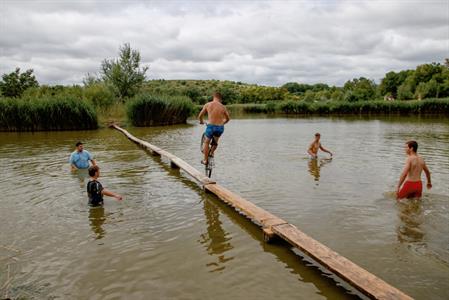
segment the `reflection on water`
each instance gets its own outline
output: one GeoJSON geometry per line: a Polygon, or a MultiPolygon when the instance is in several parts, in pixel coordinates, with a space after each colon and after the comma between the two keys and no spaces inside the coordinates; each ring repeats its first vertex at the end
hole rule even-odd
{"type": "Polygon", "coordinates": [[[76,178],[79,180],[79,184],[81,188],[85,188],[89,177],[88,170],[86,169],[76,169],[78,170],[69,171],[74,175],[72,176],[76,178]]]}
{"type": "Polygon", "coordinates": [[[102,227],[106,220],[105,211],[104,207],[103,206],[100,206],[96,207],[91,207],[89,210],[89,217],[90,225],[92,230],[95,235],[95,239],[100,239],[104,237],[106,232],[102,227]]]}
{"type": "Polygon", "coordinates": [[[424,221],[424,212],[421,200],[412,199],[414,200],[410,200],[398,202],[398,220],[400,221],[397,227],[398,239],[401,242],[407,242],[411,243],[422,242],[424,235],[424,231],[420,227],[424,221]]]}
{"type": "Polygon", "coordinates": [[[213,269],[209,272],[223,271],[225,268],[225,263],[233,259],[233,257],[226,257],[224,252],[231,250],[233,247],[230,242],[232,238],[230,236],[222,227],[222,223],[219,218],[220,215],[219,210],[213,202],[207,198],[203,200],[203,208],[205,215],[207,223],[207,232],[202,234],[201,234],[199,242],[205,246],[209,255],[216,258],[216,260],[207,264],[207,266],[213,269]]]}
{"type": "Polygon", "coordinates": [[[328,159],[310,159],[308,163],[309,171],[309,173],[313,176],[315,181],[317,182],[316,185],[319,185],[318,180],[319,182],[320,176],[320,169],[325,165],[331,162],[333,160],[330,158],[328,159]]]}

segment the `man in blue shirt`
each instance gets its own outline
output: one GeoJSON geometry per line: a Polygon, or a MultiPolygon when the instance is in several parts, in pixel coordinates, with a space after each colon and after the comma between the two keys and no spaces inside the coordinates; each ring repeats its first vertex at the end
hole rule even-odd
{"type": "Polygon", "coordinates": [[[70,162],[72,170],[82,169],[86,169],[89,168],[89,161],[91,161],[92,165],[96,167],[96,163],[91,154],[86,150],[84,150],[83,145],[81,142],[77,142],[79,143],[76,143],[76,150],[72,153],[71,154],[69,162],[70,162]]]}

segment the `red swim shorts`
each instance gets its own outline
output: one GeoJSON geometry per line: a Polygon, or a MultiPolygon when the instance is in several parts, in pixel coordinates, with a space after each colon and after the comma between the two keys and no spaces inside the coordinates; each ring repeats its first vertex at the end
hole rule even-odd
{"type": "Polygon", "coordinates": [[[420,198],[422,194],[422,182],[420,181],[406,181],[403,185],[397,196],[398,199],[407,198],[420,198]]]}

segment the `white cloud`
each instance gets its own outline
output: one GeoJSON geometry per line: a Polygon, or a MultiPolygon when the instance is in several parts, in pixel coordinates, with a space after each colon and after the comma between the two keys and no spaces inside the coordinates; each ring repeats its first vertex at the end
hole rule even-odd
{"type": "Polygon", "coordinates": [[[17,66],[24,69],[33,68],[40,83],[80,84],[86,73],[98,72],[102,59],[116,57],[120,45],[127,42],[140,51],[143,62],[150,65],[149,77],[171,79],[224,79],[262,84],[279,85],[289,81],[296,81],[309,83],[320,82],[341,85],[348,79],[363,76],[379,80],[387,71],[412,68],[421,63],[440,62],[449,55],[449,1],[274,1],[251,2],[245,1],[210,2],[206,1],[29,1],[0,0],[0,73],[10,72],[17,66]]]}

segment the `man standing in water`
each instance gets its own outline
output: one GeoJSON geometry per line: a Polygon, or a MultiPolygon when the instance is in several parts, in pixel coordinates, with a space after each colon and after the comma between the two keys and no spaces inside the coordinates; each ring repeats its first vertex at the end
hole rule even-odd
{"type": "Polygon", "coordinates": [[[422,194],[422,187],[421,176],[423,170],[426,174],[427,180],[427,188],[430,189],[432,188],[430,172],[427,167],[425,162],[417,153],[418,145],[416,141],[409,141],[405,143],[405,151],[408,156],[402,173],[400,177],[398,185],[396,194],[398,199],[407,198],[411,198],[415,197],[420,198],[422,194]],[[403,182],[405,184],[402,186],[403,182]]]}
{"type": "Polygon", "coordinates": [[[220,137],[224,131],[224,124],[228,123],[230,119],[229,113],[226,108],[222,103],[222,95],[216,91],[213,95],[213,100],[204,105],[198,117],[200,124],[204,124],[203,117],[207,112],[208,118],[208,122],[205,133],[206,139],[202,151],[204,154],[204,159],[200,162],[203,164],[208,164],[209,151],[212,157],[218,146],[218,141],[220,137]],[[216,143],[209,149],[209,144],[212,137],[216,143]]]}
{"type": "Polygon", "coordinates": [[[88,151],[83,149],[83,143],[79,142],[77,142],[75,152],[71,153],[69,161],[70,162],[72,171],[79,169],[85,169],[89,168],[89,161],[91,162],[93,166],[96,166],[96,163],[92,156],[88,151]]]}
{"type": "Polygon", "coordinates": [[[317,156],[318,150],[322,150],[324,152],[329,153],[332,158],[333,154],[328,150],[323,147],[320,142],[320,137],[321,137],[320,133],[316,133],[315,136],[315,138],[310,145],[308,151],[307,151],[309,155],[310,155],[312,159],[317,159],[317,156]]]}

